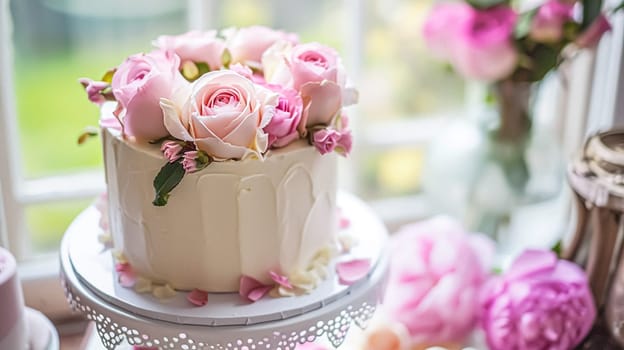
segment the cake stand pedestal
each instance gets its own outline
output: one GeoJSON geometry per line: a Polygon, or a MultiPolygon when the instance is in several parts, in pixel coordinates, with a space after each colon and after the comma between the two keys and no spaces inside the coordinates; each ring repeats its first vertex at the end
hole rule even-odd
{"type": "Polygon", "coordinates": [[[166,349],[197,350],[241,350],[264,349],[291,350],[298,344],[310,342],[324,335],[336,347],[343,343],[352,324],[365,328],[383,296],[387,266],[387,259],[384,248],[387,234],[382,224],[364,203],[352,195],[341,193],[337,200],[342,212],[351,222],[349,229],[360,243],[353,248],[356,258],[367,257],[371,259],[371,269],[365,278],[351,285],[341,285],[335,273],[334,262],[330,265],[328,277],[311,293],[303,296],[278,298],[266,297],[253,304],[245,302],[235,293],[210,293],[207,306],[194,307],[185,301],[183,293],[169,300],[163,301],[118,285],[110,252],[97,240],[99,213],[94,207],[88,208],[76,218],[65,234],[61,247],[61,279],[69,304],[95,323],[97,332],[103,345],[110,350],[114,349],[125,340],[130,344],[166,349]]]}

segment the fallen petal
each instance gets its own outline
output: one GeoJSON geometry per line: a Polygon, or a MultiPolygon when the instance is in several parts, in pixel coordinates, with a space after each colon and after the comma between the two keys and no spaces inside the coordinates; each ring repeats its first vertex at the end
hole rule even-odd
{"type": "Polygon", "coordinates": [[[269,271],[270,275],[273,281],[282,286],[286,288],[292,289],[293,288],[290,282],[289,281],[288,277],[285,276],[277,273],[273,271],[269,271]]]}
{"type": "Polygon", "coordinates": [[[126,262],[122,263],[116,263],[115,266],[115,270],[118,272],[126,272],[131,271],[130,264],[126,262]]]}
{"type": "Polygon", "coordinates": [[[370,259],[356,259],[352,260],[346,261],[341,262],[336,265],[336,271],[338,275],[341,284],[349,285],[354,283],[363,278],[367,275],[370,270],[371,264],[370,259]]]}
{"type": "Polygon", "coordinates": [[[259,300],[270,291],[273,287],[271,286],[262,286],[252,290],[247,296],[247,299],[254,302],[258,300],[259,300]]]}
{"type": "Polygon", "coordinates": [[[197,289],[193,289],[187,296],[187,300],[194,305],[199,306],[203,306],[207,304],[208,298],[208,292],[197,289]]]}
{"type": "Polygon", "coordinates": [[[123,271],[119,272],[119,282],[121,286],[126,288],[130,288],[134,287],[135,283],[136,283],[137,279],[136,275],[131,271],[123,271]]]}
{"type": "Polygon", "coordinates": [[[249,276],[244,275],[240,277],[239,291],[239,295],[246,299],[254,302],[258,300],[264,296],[273,287],[264,284],[249,276]]]}

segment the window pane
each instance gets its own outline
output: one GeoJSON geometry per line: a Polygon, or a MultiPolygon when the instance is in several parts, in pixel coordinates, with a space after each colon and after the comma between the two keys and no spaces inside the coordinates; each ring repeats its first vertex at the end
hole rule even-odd
{"type": "Polygon", "coordinates": [[[238,27],[252,25],[263,25],[297,33],[302,41],[306,42],[313,41],[334,47],[341,52],[349,19],[345,11],[345,1],[325,0],[314,1],[302,0],[241,0],[235,1],[215,0],[213,13],[210,19],[210,26],[216,29],[233,26],[238,27]]]}
{"type": "Polygon", "coordinates": [[[73,219],[89,205],[94,201],[92,200],[75,200],[27,206],[26,211],[26,217],[28,229],[30,233],[32,253],[35,254],[58,250],[59,244],[63,234],[73,219]]]}
{"type": "Polygon", "coordinates": [[[403,0],[366,0],[365,14],[364,53],[364,65],[362,75],[359,79],[360,99],[360,110],[365,120],[380,120],[392,118],[417,116],[443,110],[456,110],[463,104],[463,82],[447,67],[434,59],[426,48],[421,34],[424,20],[435,0],[421,0],[417,1],[403,0]]]}
{"type": "Polygon", "coordinates": [[[361,195],[368,199],[383,197],[412,194],[416,193],[420,191],[421,181],[421,177],[424,155],[424,151],[423,147],[397,147],[378,152],[368,152],[363,162],[362,169],[358,172],[363,177],[359,180],[363,183],[363,193],[361,195]]]}
{"type": "Polygon", "coordinates": [[[77,81],[80,76],[99,79],[106,70],[117,65],[128,55],[143,50],[149,50],[151,40],[161,33],[181,32],[186,29],[185,1],[155,0],[126,1],[122,0],[100,1],[74,0],[13,0],[10,5],[14,28],[14,49],[15,66],[14,75],[21,142],[19,147],[25,175],[30,178],[82,168],[95,167],[102,163],[99,140],[93,140],[78,148],[76,141],[85,126],[96,125],[99,110],[88,101],[82,87],[77,81]]]}

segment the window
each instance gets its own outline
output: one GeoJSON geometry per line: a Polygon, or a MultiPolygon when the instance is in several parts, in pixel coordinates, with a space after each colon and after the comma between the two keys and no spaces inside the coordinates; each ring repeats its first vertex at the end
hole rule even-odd
{"type": "MultiPolygon", "coordinates": [[[[66,226],[104,187],[99,140],[91,140],[82,146],[76,146],[76,139],[86,125],[95,125],[98,112],[86,99],[77,79],[82,76],[96,77],[131,53],[149,49],[148,43],[162,33],[178,34],[189,28],[220,28],[235,25],[263,24],[299,33],[302,39],[318,41],[339,48],[360,91],[361,102],[353,110],[357,144],[353,157],[342,163],[343,185],[369,201],[391,226],[427,212],[427,206],[418,195],[425,147],[448,116],[461,114],[472,101],[475,90],[428,55],[420,36],[420,29],[425,16],[434,0],[325,0],[312,2],[304,0],[242,0],[238,1],[212,0],[115,0],[95,2],[84,0],[0,0],[0,244],[7,246],[16,254],[26,272],[23,276],[34,287],[46,277],[56,286],[56,250],[66,226]],[[34,273],[41,265],[49,267],[43,273],[34,273]]],[[[608,124],[618,115],[624,115],[624,101],[615,97],[624,92],[624,47],[624,21],[620,13],[609,38],[601,44],[595,78],[591,69],[594,55],[589,52],[575,61],[566,100],[586,101],[593,121],[603,116],[608,124]],[[591,96],[609,96],[607,103],[590,103],[591,96]]],[[[569,156],[580,144],[586,132],[585,110],[569,103],[567,124],[561,138],[569,156]]],[[[63,305],[50,306],[47,297],[37,294],[38,287],[26,290],[27,298],[36,307],[45,311],[63,313],[63,305]]]]}

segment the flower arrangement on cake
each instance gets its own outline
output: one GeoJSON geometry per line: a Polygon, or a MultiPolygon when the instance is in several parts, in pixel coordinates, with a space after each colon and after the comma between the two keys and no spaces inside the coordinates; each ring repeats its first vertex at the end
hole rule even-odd
{"type": "MultiPolygon", "coordinates": [[[[424,40],[433,55],[449,64],[455,72],[469,80],[483,83],[487,88],[487,111],[479,111],[478,120],[470,130],[463,129],[464,134],[475,135],[469,141],[483,146],[466,158],[466,147],[447,151],[444,140],[433,152],[439,157],[431,162],[439,164],[442,153],[453,159],[441,165],[441,169],[432,171],[432,182],[451,167],[455,169],[472,167],[478,170],[448,180],[456,182],[467,194],[461,198],[462,208],[450,203],[444,204],[446,208],[453,207],[472,229],[494,235],[504,231],[516,207],[550,198],[559,193],[562,166],[542,166],[528,162],[538,156],[528,153],[533,149],[542,156],[559,152],[551,134],[546,134],[534,133],[533,106],[539,85],[548,74],[576,56],[581,50],[594,48],[611,27],[608,18],[613,9],[602,12],[602,0],[554,0],[532,1],[488,0],[465,0],[444,2],[434,6],[426,19],[423,29],[424,40]],[[547,179],[536,185],[529,186],[530,179],[547,179]],[[456,162],[468,159],[474,164],[456,162]],[[454,153],[462,152],[462,156],[454,158],[454,153]]],[[[448,188],[447,183],[436,191],[448,188]]],[[[547,160],[551,164],[559,164],[554,160],[547,160]]]]}
{"type": "Polygon", "coordinates": [[[318,43],[301,43],[294,34],[259,26],[213,31],[192,31],[176,36],[160,36],[153,42],[155,50],[132,55],[97,81],[86,78],[79,79],[91,101],[99,106],[108,193],[100,197],[96,206],[100,211],[100,240],[113,254],[115,275],[120,286],[161,299],[171,299],[181,290],[195,307],[207,305],[209,293],[237,293],[246,301],[255,302],[266,296],[297,296],[310,293],[324,281],[346,288],[367,276],[376,263],[350,233],[349,220],[337,205],[337,163],[335,154],[347,156],[352,148],[352,135],[345,107],[357,102],[357,91],[350,86],[340,57],[334,49],[318,43]]]}
{"type": "Polygon", "coordinates": [[[99,82],[84,78],[80,80],[92,102],[100,105],[107,101],[117,101],[113,117],[107,116],[100,121],[102,126],[119,128],[123,136],[136,142],[147,142],[159,144],[167,162],[154,180],[155,196],[153,204],[157,206],[166,205],[170,193],[186,174],[199,171],[215,161],[242,160],[250,158],[263,159],[271,150],[285,147],[299,139],[306,139],[323,154],[335,151],[346,156],[352,149],[352,138],[347,116],[342,108],[357,102],[357,91],[347,85],[347,77],[339,55],[334,49],[317,43],[300,43],[296,35],[259,26],[204,32],[192,31],[176,36],[161,36],[154,41],[155,50],[130,56],[117,67],[107,72],[99,82]]]}

